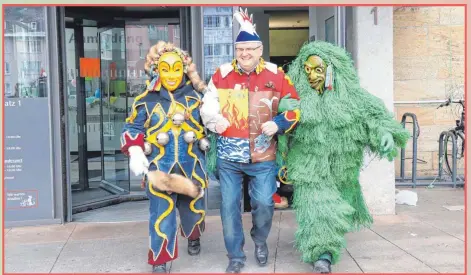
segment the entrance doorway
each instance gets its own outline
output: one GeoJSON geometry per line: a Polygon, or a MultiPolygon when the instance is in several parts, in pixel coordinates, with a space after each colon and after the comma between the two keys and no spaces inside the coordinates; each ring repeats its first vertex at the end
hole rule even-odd
{"type": "Polygon", "coordinates": [[[107,12],[100,8],[89,7],[85,10],[73,7],[64,10],[65,24],[65,61],[67,69],[67,78],[64,82],[68,114],[68,139],[71,161],[70,165],[69,208],[71,214],[110,204],[130,195],[145,196],[141,186],[142,177],[136,177],[130,172],[128,159],[120,150],[121,145],[120,136],[126,117],[130,114],[130,110],[135,97],[144,91],[147,78],[144,71],[144,64],[148,48],[160,40],[168,41],[180,46],[180,24],[179,13],[173,13],[174,17],[168,18],[135,20],[134,18],[145,18],[137,15],[138,10],[126,11],[110,8],[107,12]],[[134,17],[122,16],[130,12],[134,17]]]}

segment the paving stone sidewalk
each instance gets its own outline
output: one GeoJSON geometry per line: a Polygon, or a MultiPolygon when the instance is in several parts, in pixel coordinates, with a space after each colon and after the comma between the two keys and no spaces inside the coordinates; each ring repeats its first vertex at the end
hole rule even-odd
{"type": "MultiPolygon", "coordinates": [[[[28,227],[5,229],[5,272],[38,273],[150,273],[151,269],[146,263],[148,238],[147,201],[125,203],[75,215],[76,221],[63,225],[28,227]]],[[[464,190],[444,187],[434,189],[418,188],[413,191],[418,193],[418,206],[397,205],[397,214],[388,216],[375,216],[375,222],[371,229],[347,234],[347,247],[343,252],[341,261],[333,267],[333,273],[464,273],[464,190]]],[[[245,229],[247,262],[243,273],[262,273],[311,272],[311,267],[307,264],[300,262],[300,254],[293,248],[294,234],[296,227],[294,213],[290,211],[276,211],[272,230],[268,240],[270,255],[269,265],[262,268],[256,265],[253,255],[254,245],[250,238],[251,214],[245,214],[243,220],[245,229]]],[[[186,240],[179,238],[179,258],[171,264],[171,273],[223,273],[227,264],[220,219],[217,215],[208,215],[207,220],[207,229],[202,239],[202,250],[200,255],[193,257],[186,254],[186,240]]]]}

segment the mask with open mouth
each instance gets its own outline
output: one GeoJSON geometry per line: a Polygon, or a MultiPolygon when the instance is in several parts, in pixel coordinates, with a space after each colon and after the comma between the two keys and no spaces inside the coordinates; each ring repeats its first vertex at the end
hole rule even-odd
{"type": "Polygon", "coordinates": [[[181,58],[177,53],[172,52],[168,52],[161,55],[158,64],[158,69],[162,85],[170,92],[175,91],[180,84],[183,78],[184,70],[184,66],[183,62],[181,58]]]}

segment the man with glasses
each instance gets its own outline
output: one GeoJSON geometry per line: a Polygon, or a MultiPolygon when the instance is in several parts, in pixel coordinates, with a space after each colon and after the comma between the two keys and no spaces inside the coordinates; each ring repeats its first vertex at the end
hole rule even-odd
{"type": "Polygon", "coordinates": [[[248,16],[247,12],[241,10],[234,15],[241,28],[235,43],[236,59],[219,67],[211,78],[202,101],[201,114],[203,122],[208,129],[215,134],[208,158],[208,170],[213,171],[217,168],[222,194],[221,215],[225,245],[228,252],[229,262],[226,273],[239,273],[245,262],[246,258],[243,248],[245,242],[241,214],[242,186],[244,175],[249,177],[249,192],[252,211],[252,223],[251,236],[255,244],[255,259],[260,266],[265,266],[268,261],[268,249],[266,241],[271,229],[274,210],[273,196],[277,190],[276,180],[277,170],[275,161],[277,136],[290,132],[295,128],[300,116],[297,106],[290,106],[290,110],[279,114],[280,99],[284,97],[299,98],[292,83],[282,70],[272,63],[264,61],[262,57],[263,46],[253,24],[252,16],[248,16]]]}

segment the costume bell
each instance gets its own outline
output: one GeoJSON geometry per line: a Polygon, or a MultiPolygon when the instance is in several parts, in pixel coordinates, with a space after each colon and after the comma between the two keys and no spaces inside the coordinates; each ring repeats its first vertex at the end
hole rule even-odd
{"type": "MultiPolygon", "coordinates": [[[[205,136],[203,127],[201,123],[199,110],[201,103],[202,94],[194,90],[192,83],[189,77],[188,68],[192,65],[191,60],[187,53],[172,45],[164,42],[160,42],[151,48],[147,57],[146,71],[151,77],[145,92],[135,98],[132,108],[132,113],[127,119],[122,134],[121,140],[123,153],[130,156],[130,168],[137,175],[159,171],[170,174],[179,174],[190,180],[202,190],[206,188],[208,180],[205,170],[204,152],[209,149],[209,143],[205,136]]],[[[204,199],[201,195],[194,198],[173,192],[158,190],[155,184],[149,183],[149,173],[145,182],[146,192],[150,201],[149,235],[150,239],[148,257],[148,263],[152,265],[154,273],[166,273],[166,263],[178,258],[177,233],[178,229],[182,236],[188,239],[188,254],[193,255],[199,254],[200,250],[199,238],[204,230],[205,213],[204,208],[204,199]],[[178,208],[181,226],[177,226],[177,219],[176,208],[178,208]]]]}

